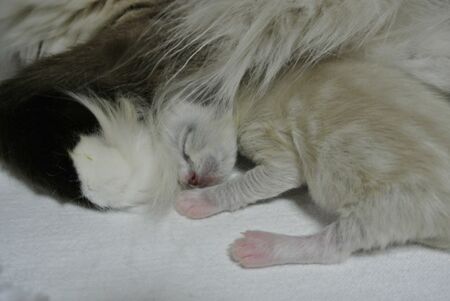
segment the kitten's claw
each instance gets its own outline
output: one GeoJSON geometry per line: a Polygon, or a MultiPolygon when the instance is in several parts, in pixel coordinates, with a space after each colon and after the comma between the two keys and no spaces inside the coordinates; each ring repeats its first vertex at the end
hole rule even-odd
{"type": "Polygon", "coordinates": [[[222,211],[219,207],[206,197],[206,193],[201,189],[191,190],[183,191],[179,196],[176,202],[175,207],[176,211],[181,215],[194,219],[200,219],[208,217],[216,214],[222,211]]]}
{"type": "Polygon", "coordinates": [[[275,257],[275,249],[279,235],[271,233],[258,231],[249,231],[244,233],[243,232],[244,237],[236,240],[230,247],[230,252],[231,258],[243,267],[248,268],[255,268],[271,266],[277,264],[275,257]]]}

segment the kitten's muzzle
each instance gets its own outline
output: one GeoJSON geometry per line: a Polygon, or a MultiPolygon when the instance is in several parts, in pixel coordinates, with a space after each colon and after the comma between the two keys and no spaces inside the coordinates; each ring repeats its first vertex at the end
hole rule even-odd
{"type": "Polygon", "coordinates": [[[188,181],[187,181],[189,185],[195,187],[199,186],[200,180],[199,176],[194,172],[190,173],[189,176],[188,181]]]}
{"type": "Polygon", "coordinates": [[[191,187],[201,187],[199,188],[210,186],[216,184],[217,180],[216,177],[210,176],[201,176],[194,172],[192,172],[188,175],[187,184],[191,187]]]}

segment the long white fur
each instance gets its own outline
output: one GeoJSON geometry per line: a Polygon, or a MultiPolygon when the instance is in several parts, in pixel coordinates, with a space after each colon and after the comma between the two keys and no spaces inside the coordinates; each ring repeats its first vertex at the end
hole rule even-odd
{"type": "Polygon", "coordinates": [[[79,177],[83,194],[92,202],[97,205],[105,208],[126,209],[132,207],[141,206],[154,212],[160,212],[170,207],[171,202],[179,189],[178,181],[178,162],[174,158],[173,149],[165,142],[160,133],[162,129],[156,126],[155,122],[145,111],[139,112],[137,108],[139,107],[138,100],[130,97],[119,97],[116,105],[112,105],[94,96],[73,95],[74,99],[89,108],[98,120],[101,127],[98,133],[91,135],[83,135],[71,155],[79,177]]]}
{"type": "MultiPolygon", "coordinates": [[[[215,49],[210,59],[216,63],[186,80],[190,91],[197,89],[217,92],[218,102],[229,107],[243,79],[247,77],[254,80],[261,90],[265,90],[274,78],[288,65],[296,62],[305,67],[331,55],[369,56],[373,59],[399,66],[427,83],[449,92],[448,78],[450,67],[448,44],[450,33],[450,2],[443,0],[303,0],[282,1],[261,0],[181,0],[172,13],[181,20],[173,37],[174,43],[186,48],[185,43],[191,43],[200,49],[209,46],[215,49]]],[[[208,92],[200,91],[195,96],[208,92]]]]}
{"type": "Polygon", "coordinates": [[[14,59],[19,68],[39,58],[62,52],[71,47],[88,40],[111,19],[117,14],[139,0],[79,0],[75,1],[67,0],[16,0],[14,1],[3,1],[0,5],[0,59],[6,63],[14,59]]]}
{"type": "MultiPolygon", "coordinates": [[[[338,0],[294,0],[290,1],[254,0],[178,0],[167,11],[178,24],[172,31],[171,43],[173,47],[166,57],[185,51],[190,46],[213,49],[208,66],[184,79],[182,95],[186,98],[197,98],[214,93],[218,103],[229,107],[235,94],[244,78],[252,78],[263,91],[287,64],[298,62],[304,67],[331,55],[366,56],[371,59],[380,60],[398,66],[422,80],[446,92],[450,92],[450,85],[447,80],[450,68],[450,58],[447,50],[450,37],[450,3],[445,0],[338,0]]],[[[23,62],[29,62],[38,57],[60,52],[72,46],[87,40],[115,15],[138,0],[82,0],[78,1],[58,0],[21,0],[3,4],[0,19],[0,58],[14,54],[23,62]]]]}
{"type": "MultiPolygon", "coordinates": [[[[215,49],[206,68],[184,79],[183,84],[186,88],[183,92],[184,98],[208,96],[212,90],[220,103],[229,106],[243,79],[247,77],[256,81],[263,91],[287,64],[298,61],[304,66],[312,64],[327,56],[338,54],[345,54],[353,56],[367,56],[372,59],[381,60],[400,67],[420,79],[446,92],[450,92],[450,85],[447,80],[450,68],[448,49],[450,37],[450,3],[445,0],[301,0],[283,1],[261,0],[178,0],[167,11],[179,25],[172,30],[171,42],[174,48],[165,56],[176,55],[190,46],[215,49]]],[[[77,1],[59,0],[20,0],[1,4],[0,23],[0,59],[6,61],[5,56],[16,55],[22,63],[30,62],[38,57],[60,52],[88,39],[116,14],[132,4],[143,2],[136,0],[81,0],[77,1]]]]}

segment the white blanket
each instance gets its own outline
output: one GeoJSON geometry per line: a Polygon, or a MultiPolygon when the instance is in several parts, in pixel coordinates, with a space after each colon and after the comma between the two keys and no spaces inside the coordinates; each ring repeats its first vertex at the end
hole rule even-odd
{"type": "Polygon", "coordinates": [[[321,215],[307,199],[306,192],[300,191],[294,196],[250,207],[239,212],[222,214],[205,220],[194,221],[178,216],[173,212],[157,221],[146,216],[124,213],[103,213],[68,205],[61,205],[47,197],[36,194],[0,169],[0,300],[25,300],[26,291],[32,300],[62,300],[66,301],[137,300],[196,300],[255,300],[259,301],[294,300],[450,300],[450,254],[417,246],[392,248],[387,251],[356,255],[344,263],[330,266],[311,265],[307,266],[295,265],[253,270],[244,270],[232,262],[227,255],[227,246],[245,230],[256,229],[289,234],[304,234],[314,232],[327,222],[327,217],[321,215]],[[14,288],[21,297],[11,293],[14,288]]]}

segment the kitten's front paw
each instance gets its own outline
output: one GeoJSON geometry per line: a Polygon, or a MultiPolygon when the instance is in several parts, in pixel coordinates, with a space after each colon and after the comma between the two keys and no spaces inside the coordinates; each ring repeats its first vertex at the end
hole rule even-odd
{"type": "Polygon", "coordinates": [[[216,214],[223,211],[219,206],[213,203],[213,201],[208,198],[205,192],[205,189],[195,189],[181,192],[176,202],[175,207],[176,211],[181,215],[194,219],[200,219],[208,217],[216,214]]]}

